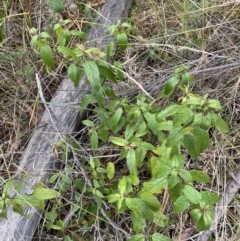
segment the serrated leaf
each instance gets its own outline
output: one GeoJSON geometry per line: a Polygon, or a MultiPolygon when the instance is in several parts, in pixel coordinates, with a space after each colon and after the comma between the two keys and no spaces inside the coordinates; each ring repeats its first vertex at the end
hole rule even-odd
{"type": "Polygon", "coordinates": [[[57,197],[58,193],[57,191],[52,189],[46,188],[40,183],[35,187],[35,188],[32,195],[33,196],[38,199],[41,200],[45,200],[52,199],[56,197],[57,197]]]}
{"type": "Polygon", "coordinates": [[[192,183],[193,180],[191,175],[190,172],[184,169],[180,169],[179,171],[179,175],[184,181],[188,183],[192,183]]]}
{"type": "Polygon", "coordinates": [[[191,109],[187,107],[181,106],[179,106],[179,108],[178,112],[174,115],[173,120],[173,127],[176,128],[188,123],[193,119],[193,113],[191,109]]]}
{"type": "Polygon", "coordinates": [[[97,130],[93,130],[90,135],[90,141],[91,147],[94,151],[95,150],[98,148],[98,135],[96,131],[97,130]]]}
{"type": "Polygon", "coordinates": [[[167,147],[172,147],[176,145],[183,137],[184,134],[183,129],[182,127],[178,127],[180,128],[176,128],[172,130],[167,138],[167,147]]]}
{"type": "Polygon", "coordinates": [[[209,145],[209,137],[208,132],[198,127],[194,128],[193,132],[195,143],[195,150],[197,154],[198,155],[206,149],[209,145]]]}
{"type": "Polygon", "coordinates": [[[176,213],[181,213],[185,211],[189,206],[190,204],[186,197],[185,196],[181,196],[174,201],[173,210],[176,213]]]}
{"type": "Polygon", "coordinates": [[[213,109],[216,109],[221,111],[222,109],[222,107],[219,101],[215,99],[211,99],[213,100],[209,100],[207,103],[207,106],[213,109]]]}
{"type": "Polygon", "coordinates": [[[128,208],[136,215],[140,215],[140,217],[151,220],[153,219],[153,214],[151,210],[146,204],[144,201],[138,198],[126,198],[125,201],[128,208]]]}
{"type": "Polygon", "coordinates": [[[148,112],[144,112],[143,115],[146,121],[147,121],[147,125],[150,130],[155,134],[157,134],[157,129],[158,123],[156,119],[156,116],[155,115],[148,112]]]}
{"type": "Polygon", "coordinates": [[[185,196],[191,203],[196,204],[200,203],[202,201],[201,194],[193,187],[189,185],[185,185],[182,191],[183,191],[183,192],[185,196]]]}
{"type": "Polygon", "coordinates": [[[148,195],[144,195],[144,193],[141,194],[141,192],[139,196],[140,198],[140,199],[144,201],[149,208],[154,212],[158,212],[160,210],[161,206],[160,202],[159,201],[155,196],[147,194],[148,195]]]}
{"type": "Polygon", "coordinates": [[[205,183],[209,183],[210,181],[210,177],[205,173],[201,171],[197,170],[193,170],[189,171],[192,177],[193,181],[194,181],[205,183]]]}
{"type": "Polygon", "coordinates": [[[170,78],[166,83],[162,91],[161,92],[165,97],[169,97],[172,92],[175,88],[179,82],[180,80],[178,76],[174,76],[170,78]]]}
{"type": "Polygon", "coordinates": [[[164,188],[167,184],[167,179],[165,178],[160,178],[158,179],[151,179],[150,181],[146,182],[143,183],[143,187],[141,191],[141,192],[143,195],[152,194],[158,194],[162,192],[163,186],[164,188]]]}
{"type": "Polygon", "coordinates": [[[200,219],[201,219],[202,215],[201,209],[194,209],[190,211],[190,214],[196,224],[197,224],[200,219]]]}
{"type": "Polygon", "coordinates": [[[169,189],[173,188],[180,182],[179,178],[177,174],[177,172],[174,173],[168,177],[168,187],[169,189]]]}
{"type": "Polygon", "coordinates": [[[122,138],[110,136],[109,138],[113,144],[114,144],[118,146],[127,146],[129,144],[128,141],[122,138]]]}
{"type": "Polygon", "coordinates": [[[97,66],[95,62],[93,61],[86,61],[84,64],[84,70],[88,80],[90,83],[92,88],[97,89],[100,85],[100,74],[97,66]]]}
{"type": "Polygon", "coordinates": [[[128,39],[126,33],[122,32],[123,33],[118,33],[116,37],[117,38],[117,42],[118,46],[121,50],[125,50],[127,48],[128,44],[128,39]]]}
{"type": "Polygon", "coordinates": [[[157,115],[157,118],[160,119],[165,119],[165,118],[173,115],[177,113],[179,109],[179,105],[175,104],[171,104],[173,105],[170,105],[164,109],[160,111],[157,115]]]}
{"type": "Polygon", "coordinates": [[[52,50],[49,45],[43,45],[40,49],[40,53],[41,57],[43,60],[43,61],[46,65],[47,66],[53,68],[54,68],[54,59],[52,50]]]}
{"type": "Polygon", "coordinates": [[[206,191],[201,191],[200,193],[202,197],[202,201],[203,200],[205,204],[214,204],[218,202],[219,200],[219,199],[218,195],[212,192],[206,191]]]}
{"type": "Polygon", "coordinates": [[[115,173],[115,167],[114,163],[110,162],[109,163],[108,161],[106,170],[107,172],[107,176],[110,180],[114,177],[115,173]]]}
{"type": "MultiPolygon", "coordinates": [[[[146,222],[145,218],[142,218],[132,212],[131,215],[131,220],[133,224],[133,229],[135,232],[136,233],[141,233],[142,231],[146,226],[146,222]]],[[[145,241],[145,239],[142,239],[142,235],[144,234],[138,234],[132,237],[132,238],[136,237],[136,239],[132,239],[136,241],[138,240],[143,241],[141,240],[145,241]]]]}
{"type": "Polygon", "coordinates": [[[151,236],[152,240],[153,241],[173,241],[173,240],[166,236],[159,233],[155,233],[151,236]]]}
{"type": "Polygon", "coordinates": [[[184,135],[183,140],[183,145],[187,150],[189,154],[190,154],[193,159],[195,159],[200,155],[196,152],[195,147],[195,141],[193,136],[191,135],[184,135]]]}

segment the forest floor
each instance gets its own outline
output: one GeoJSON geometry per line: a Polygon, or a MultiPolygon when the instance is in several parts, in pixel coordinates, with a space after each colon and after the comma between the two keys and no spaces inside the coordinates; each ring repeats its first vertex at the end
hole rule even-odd
{"type": "MultiPolygon", "coordinates": [[[[210,147],[193,163],[190,159],[188,165],[193,166],[207,173],[211,178],[211,183],[199,187],[199,189],[211,190],[220,195],[224,193],[228,181],[232,178],[231,174],[239,168],[240,140],[239,132],[240,114],[240,48],[240,2],[223,0],[202,1],[194,0],[171,0],[167,1],[157,0],[136,0],[132,6],[128,21],[134,26],[134,32],[130,37],[131,46],[123,52],[117,53],[118,59],[126,72],[153,95],[157,96],[161,85],[172,75],[175,68],[184,64],[190,66],[190,71],[196,80],[193,91],[199,94],[208,94],[210,98],[219,99],[224,109],[222,116],[229,125],[230,133],[223,135],[212,129],[210,147]]],[[[77,10],[64,6],[64,1],[51,0],[49,4],[47,1],[3,0],[0,4],[0,187],[3,188],[4,184],[16,171],[23,152],[44,111],[44,107],[41,103],[35,77],[36,73],[41,74],[43,91],[46,101],[50,101],[61,80],[64,76],[64,66],[60,64],[51,76],[46,72],[43,63],[37,54],[30,47],[30,37],[29,30],[34,26],[39,32],[48,30],[61,19],[71,19],[79,30],[85,31],[91,25],[103,1],[76,1],[77,10]]],[[[219,223],[217,231],[209,240],[235,241],[240,240],[239,221],[240,223],[239,195],[237,194],[219,223]]],[[[198,240],[198,236],[187,217],[178,217],[187,221],[180,224],[174,217],[165,228],[160,231],[174,240],[198,240]]],[[[83,238],[75,235],[75,240],[125,240],[121,236],[109,238],[105,233],[99,238],[97,231],[93,231],[96,226],[90,222],[83,232],[83,238]],[[94,239],[88,235],[84,236],[87,229],[94,239]]],[[[56,231],[46,231],[43,221],[38,231],[38,236],[45,235],[51,240],[63,240],[63,234],[56,231]]],[[[130,93],[135,86],[130,79],[124,86],[126,93],[130,93]]],[[[128,223],[128,219],[119,215],[118,218],[123,227],[131,229],[128,223]]],[[[63,203],[58,216],[66,216],[66,210],[63,203]]],[[[65,201],[71,197],[64,195],[65,201]]]]}

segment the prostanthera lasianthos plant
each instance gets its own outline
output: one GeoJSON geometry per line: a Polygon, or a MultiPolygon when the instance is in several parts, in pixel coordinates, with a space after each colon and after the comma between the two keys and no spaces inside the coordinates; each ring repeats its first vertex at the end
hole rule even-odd
{"type": "MultiPolygon", "coordinates": [[[[97,121],[84,120],[83,124],[88,128],[89,137],[92,155],[86,168],[91,172],[91,186],[86,184],[86,192],[93,197],[97,207],[104,207],[101,203],[106,201],[115,205],[118,213],[129,213],[135,235],[129,240],[145,240],[144,228],[151,222],[157,227],[167,227],[169,217],[164,214],[161,202],[163,192],[169,196],[169,204],[175,213],[189,212],[196,226],[197,231],[205,230],[210,227],[213,219],[213,208],[219,197],[214,192],[206,191],[200,191],[195,187],[194,182],[205,183],[210,182],[210,177],[200,170],[188,170],[185,165],[188,155],[194,160],[209,147],[209,128],[215,128],[224,134],[229,131],[227,124],[221,117],[222,106],[218,100],[208,98],[207,94],[203,96],[192,93],[190,86],[194,79],[188,71],[188,67],[184,66],[176,68],[172,77],[167,81],[158,98],[154,100],[143,94],[136,97],[134,102],[127,97],[118,97],[111,86],[123,80],[123,72],[119,61],[112,64],[107,62],[113,55],[114,44],[110,42],[105,53],[97,48],[85,48],[84,43],[87,37],[83,32],[73,30],[69,31],[66,27],[69,21],[63,21],[62,23],[55,25],[56,44],[49,44],[49,34],[45,32],[37,35],[32,31],[33,35],[31,43],[36,52],[40,54],[49,71],[54,67],[54,55],[59,53],[66,62],[69,77],[77,87],[84,73],[91,87],[91,93],[84,97],[80,107],[81,111],[86,110],[89,104],[95,104],[93,111],[97,117],[97,121]],[[121,159],[125,164],[128,170],[127,175],[116,175],[117,166],[110,160],[105,166],[94,154],[102,143],[117,147],[113,149],[119,153],[121,159]],[[72,36],[78,36],[82,42],[72,47],[66,47],[72,36]],[[148,167],[144,180],[142,180],[139,170],[148,167]],[[168,99],[168,103],[163,109],[161,102],[163,98],[168,99]],[[181,97],[174,101],[175,92],[181,97]]],[[[131,29],[131,25],[118,23],[108,29],[116,36],[119,48],[123,50],[128,47],[127,32],[131,29]]],[[[171,240],[170,238],[153,230],[149,235],[150,239],[154,241],[161,240],[171,240]]],[[[71,185],[75,185],[78,195],[83,189],[83,184],[79,179],[71,185]]],[[[48,227],[57,229],[53,219],[48,227]]],[[[66,148],[60,146],[65,152],[66,148]]]]}

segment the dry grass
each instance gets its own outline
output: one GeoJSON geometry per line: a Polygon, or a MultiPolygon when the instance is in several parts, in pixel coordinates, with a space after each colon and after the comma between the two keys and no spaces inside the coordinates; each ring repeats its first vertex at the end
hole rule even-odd
{"type": "MultiPolygon", "coordinates": [[[[135,29],[135,33],[131,38],[131,46],[123,53],[119,53],[119,59],[123,62],[126,72],[142,85],[147,91],[156,96],[162,85],[172,74],[173,69],[182,64],[189,65],[197,81],[193,91],[200,93],[208,93],[210,97],[219,99],[224,107],[224,117],[229,123],[231,130],[230,135],[223,135],[212,131],[211,147],[195,162],[188,160],[187,167],[201,169],[211,176],[212,182],[208,185],[199,186],[199,189],[205,189],[214,191],[220,195],[225,191],[226,184],[231,177],[230,173],[234,172],[239,166],[240,138],[239,134],[240,112],[239,76],[240,64],[239,58],[240,54],[240,5],[237,1],[217,0],[206,1],[186,0],[181,1],[177,0],[136,0],[132,8],[130,17],[135,29]]],[[[1,27],[0,36],[0,146],[1,156],[0,163],[1,167],[0,171],[1,183],[12,175],[15,171],[22,153],[43,112],[43,108],[39,100],[37,88],[34,78],[35,72],[40,73],[44,80],[43,87],[46,100],[50,100],[60,81],[63,73],[61,65],[51,79],[44,71],[42,63],[29,47],[29,28],[36,27],[40,31],[48,27],[60,17],[50,11],[45,1],[7,0],[0,4],[0,18],[4,18],[2,22],[6,28],[1,27]]],[[[240,219],[239,198],[237,195],[222,218],[217,230],[209,240],[236,241],[240,239],[239,223],[240,219]]],[[[198,240],[198,234],[194,232],[193,225],[188,216],[178,216],[171,213],[170,205],[166,202],[165,214],[170,216],[169,227],[158,230],[163,234],[170,235],[175,241],[186,240],[198,240]]],[[[125,240],[121,232],[117,230],[113,231],[111,225],[103,225],[96,221],[90,228],[82,223],[81,230],[86,240],[111,240],[125,240]]],[[[77,28],[84,28],[83,21],[92,21],[91,16],[88,12],[81,12],[77,16],[67,10],[63,13],[74,20],[77,28]]],[[[116,222],[127,232],[131,232],[131,226],[127,215],[111,214],[111,218],[116,222]]],[[[63,202],[58,211],[63,218],[68,212],[63,203],[71,203],[74,193],[72,189],[63,198],[63,202]]],[[[138,88],[130,80],[123,87],[122,92],[127,93],[139,92],[138,88]]],[[[99,150],[99,156],[104,156],[104,160],[108,160],[114,153],[110,146],[99,150]]],[[[78,140],[85,150],[89,149],[89,144],[83,144],[86,140],[84,130],[80,130],[78,140]]],[[[82,170],[75,166],[69,176],[73,179],[78,177],[82,170]]],[[[96,218],[101,221],[103,215],[100,213],[95,217],[88,216],[88,218],[96,218]]],[[[61,240],[61,234],[52,232],[50,239],[55,235],[61,240]]],[[[45,229],[39,228],[39,235],[45,234],[45,229]]],[[[84,157],[73,157],[72,163],[84,157]]],[[[121,172],[124,172],[124,167],[119,166],[121,172]]],[[[155,227],[149,226],[149,232],[155,227]]],[[[90,1],[94,4],[98,1],[90,1]]]]}

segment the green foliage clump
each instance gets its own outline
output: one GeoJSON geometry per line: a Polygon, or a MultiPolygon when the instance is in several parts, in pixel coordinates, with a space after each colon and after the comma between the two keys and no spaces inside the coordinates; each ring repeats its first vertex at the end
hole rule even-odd
{"type": "MultiPolygon", "coordinates": [[[[75,187],[74,199],[69,203],[72,215],[80,210],[79,200],[83,199],[83,194],[92,200],[91,204],[81,209],[78,222],[82,222],[87,229],[94,221],[93,215],[97,215],[99,209],[106,211],[104,207],[106,202],[116,206],[116,213],[129,213],[135,235],[130,240],[144,240],[145,236],[142,232],[151,221],[156,227],[167,228],[169,221],[169,216],[165,215],[163,206],[161,202],[163,192],[167,193],[170,199],[169,203],[174,213],[180,213],[189,212],[198,232],[209,228],[213,220],[213,212],[214,204],[218,202],[218,197],[214,192],[206,191],[200,191],[195,187],[194,182],[206,183],[210,182],[210,177],[200,170],[188,170],[186,166],[187,154],[194,160],[209,147],[209,128],[215,128],[224,133],[229,131],[227,124],[221,117],[222,106],[218,100],[208,98],[208,95],[201,96],[192,92],[190,87],[195,78],[188,72],[188,66],[182,66],[175,69],[172,77],[167,81],[158,98],[154,99],[145,94],[138,95],[134,101],[126,97],[118,97],[111,86],[124,79],[124,74],[120,62],[109,63],[114,53],[114,42],[109,43],[105,53],[97,48],[85,48],[84,43],[87,38],[84,32],[66,29],[70,20],[66,20],[54,26],[56,40],[52,40],[47,32],[42,32],[39,36],[33,28],[31,45],[35,52],[40,55],[49,72],[55,67],[55,55],[61,55],[66,62],[68,76],[77,88],[84,74],[91,88],[91,93],[83,97],[80,107],[81,111],[87,110],[90,103],[96,106],[92,111],[97,117],[96,122],[88,119],[82,122],[88,129],[90,144],[92,152],[88,164],[82,164],[90,175],[88,182],[84,182],[79,179],[72,180],[70,177],[73,167],[69,165],[64,175],[55,174],[50,181],[54,183],[58,178],[58,189],[59,193],[65,193],[68,188],[75,187]],[[128,170],[125,175],[115,172],[119,167],[112,161],[108,161],[104,166],[95,155],[102,143],[113,147],[128,170]],[[80,42],[72,47],[67,45],[73,37],[78,37],[80,42]],[[147,172],[143,180],[140,173],[142,169],[147,167],[147,172]],[[88,214],[88,223],[84,221],[84,216],[88,214]],[[163,107],[161,103],[164,99],[167,105],[163,107]],[[181,96],[175,101],[175,93],[181,96]]],[[[57,215],[56,208],[63,204],[59,200],[54,209],[44,215],[48,221],[47,228],[64,232],[70,228],[69,221],[63,220],[57,215]]],[[[109,29],[116,38],[119,49],[124,50],[129,46],[127,33],[132,27],[127,23],[119,24],[110,27],[109,29]]],[[[62,150],[61,158],[66,161],[74,150],[81,153],[81,149],[77,143],[66,139],[58,141],[53,149],[56,156],[60,150],[62,150]]],[[[153,241],[171,239],[161,234],[153,231],[149,235],[153,241]]],[[[106,218],[101,216],[102,221],[106,218]]]]}

